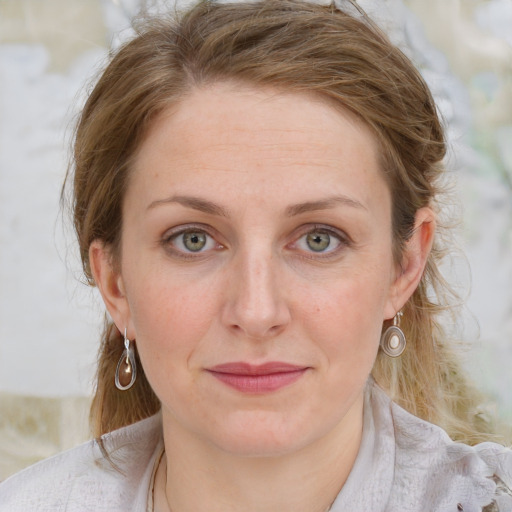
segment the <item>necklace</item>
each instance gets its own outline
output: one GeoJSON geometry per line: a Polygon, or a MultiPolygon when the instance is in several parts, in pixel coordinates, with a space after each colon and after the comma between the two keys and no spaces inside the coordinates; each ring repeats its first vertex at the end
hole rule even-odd
{"type": "MultiPolygon", "coordinates": [[[[163,448],[161,454],[156,458],[151,481],[151,501],[148,503],[147,512],[157,512],[155,509],[155,503],[157,500],[157,494],[159,504],[164,502],[168,512],[172,512],[167,498],[166,485],[165,486],[166,462],[165,451],[163,448]],[[163,496],[160,498],[161,493],[163,488],[163,496]],[[163,485],[158,485],[161,481],[163,485]]],[[[163,512],[159,508],[159,512],[163,512]]]]}

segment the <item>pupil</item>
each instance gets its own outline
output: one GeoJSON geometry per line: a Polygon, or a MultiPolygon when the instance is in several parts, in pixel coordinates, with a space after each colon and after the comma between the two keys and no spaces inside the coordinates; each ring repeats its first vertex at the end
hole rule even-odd
{"type": "Polygon", "coordinates": [[[200,250],[205,246],[206,242],[206,238],[204,234],[200,233],[184,233],[184,244],[187,248],[187,249],[191,251],[196,252],[200,250]]]}
{"type": "Polygon", "coordinates": [[[326,233],[312,233],[307,235],[307,243],[310,248],[314,251],[319,252],[324,250],[329,247],[330,241],[330,236],[326,233]]]}

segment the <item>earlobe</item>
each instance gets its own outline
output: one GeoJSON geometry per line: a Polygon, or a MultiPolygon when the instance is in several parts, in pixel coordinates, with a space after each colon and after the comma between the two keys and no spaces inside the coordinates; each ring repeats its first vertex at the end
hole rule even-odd
{"type": "Polygon", "coordinates": [[[392,318],[405,304],[414,292],[421,280],[433,243],[436,225],[436,216],[432,209],[427,206],[418,210],[416,214],[414,230],[411,237],[406,243],[400,268],[400,270],[392,287],[390,299],[389,310],[387,313],[387,318],[392,318]]]}
{"type": "Polygon", "coordinates": [[[126,296],[122,276],[113,263],[111,250],[101,240],[94,240],[89,247],[89,258],[91,270],[96,284],[101,294],[106,307],[115,324],[121,332],[128,324],[130,317],[129,307],[126,296]]]}

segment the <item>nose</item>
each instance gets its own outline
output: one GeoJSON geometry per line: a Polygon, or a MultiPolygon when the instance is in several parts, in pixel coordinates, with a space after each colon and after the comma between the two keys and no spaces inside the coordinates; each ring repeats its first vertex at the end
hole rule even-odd
{"type": "Polygon", "coordinates": [[[242,334],[251,339],[262,340],[274,337],[281,333],[290,322],[291,316],[288,303],[282,288],[279,284],[280,280],[276,260],[271,253],[265,255],[260,252],[239,257],[230,270],[227,298],[223,313],[223,322],[231,330],[242,334]]]}

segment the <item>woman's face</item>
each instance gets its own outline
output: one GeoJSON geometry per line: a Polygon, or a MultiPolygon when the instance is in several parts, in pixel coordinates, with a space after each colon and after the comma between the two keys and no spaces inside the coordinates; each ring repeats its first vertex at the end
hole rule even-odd
{"type": "MultiPolygon", "coordinates": [[[[379,168],[376,143],[369,129],[349,113],[344,114],[315,97],[220,84],[196,91],[171,111],[161,114],[138,151],[124,202],[120,274],[112,273],[110,286],[99,283],[112,316],[121,330],[127,325],[129,339],[135,339],[145,372],[162,405],[165,428],[177,435],[191,436],[227,452],[248,455],[285,453],[304,447],[361,421],[361,394],[376,357],[383,320],[391,318],[408,297],[392,257],[390,193],[379,168]]],[[[101,260],[101,250],[92,248],[92,259],[101,260]]]]}

